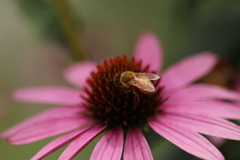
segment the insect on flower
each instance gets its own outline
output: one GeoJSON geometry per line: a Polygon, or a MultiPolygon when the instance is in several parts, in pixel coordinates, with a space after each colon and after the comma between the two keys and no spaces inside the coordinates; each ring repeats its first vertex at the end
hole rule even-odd
{"type": "Polygon", "coordinates": [[[80,152],[96,137],[100,134],[104,134],[95,147],[91,155],[90,160],[102,159],[121,160],[130,160],[134,159],[141,160],[154,160],[148,143],[142,131],[148,126],[157,133],[180,148],[193,155],[202,159],[215,160],[224,160],[224,155],[201,134],[240,141],[240,127],[227,119],[240,120],[240,109],[238,105],[231,102],[237,102],[240,98],[239,93],[216,86],[212,85],[194,83],[213,68],[218,60],[218,57],[210,52],[203,52],[193,56],[184,59],[161,72],[161,82],[156,74],[149,71],[154,71],[158,74],[162,66],[163,58],[163,51],[156,36],[151,33],[145,33],[140,38],[136,46],[136,50],[133,57],[129,59],[125,56],[110,58],[105,60],[99,64],[89,61],[85,61],[74,64],[64,70],[64,76],[68,82],[78,87],[84,89],[80,90],[61,86],[33,87],[14,90],[13,97],[19,101],[43,103],[62,105],[62,107],[53,107],[42,112],[0,133],[0,139],[7,139],[8,143],[15,145],[27,144],[53,136],[62,134],[50,142],[30,159],[35,160],[43,159],[60,148],[70,143],[62,153],[58,159],[60,160],[73,159],[80,152]],[[136,108],[136,96],[131,92],[136,91],[141,100],[136,108]],[[132,91],[128,94],[123,90],[132,91]]]}
{"type": "Polygon", "coordinates": [[[135,94],[136,98],[135,106],[136,105],[138,104],[140,100],[138,95],[135,89],[137,88],[142,92],[146,94],[149,94],[155,91],[155,88],[151,80],[156,80],[160,78],[158,75],[151,73],[141,73],[129,71],[126,71],[116,75],[115,82],[115,83],[120,86],[124,88],[126,92],[130,92],[131,91],[135,94]]]}

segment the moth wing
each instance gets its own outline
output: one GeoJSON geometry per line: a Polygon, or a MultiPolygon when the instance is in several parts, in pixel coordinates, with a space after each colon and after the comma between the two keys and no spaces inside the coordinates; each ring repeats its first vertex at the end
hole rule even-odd
{"type": "Polygon", "coordinates": [[[152,73],[141,73],[135,72],[135,74],[138,78],[138,76],[143,77],[143,76],[150,80],[156,80],[160,78],[161,77],[157,75],[152,73]]]}
{"type": "Polygon", "coordinates": [[[147,92],[154,92],[155,90],[154,86],[153,85],[148,79],[136,78],[132,80],[127,82],[127,83],[136,87],[147,92]]]}

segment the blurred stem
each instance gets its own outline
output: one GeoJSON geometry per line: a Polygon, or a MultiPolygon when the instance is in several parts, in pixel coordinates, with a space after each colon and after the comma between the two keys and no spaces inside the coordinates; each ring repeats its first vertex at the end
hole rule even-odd
{"type": "Polygon", "coordinates": [[[55,5],[58,11],[63,28],[64,29],[66,38],[67,38],[68,44],[71,50],[73,56],[75,60],[80,60],[84,59],[83,52],[81,46],[79,33],[77,31],[76,23],[75,23],[71,13],[70,12],[69,5],[67,0],[54,0],[55,5]]]}

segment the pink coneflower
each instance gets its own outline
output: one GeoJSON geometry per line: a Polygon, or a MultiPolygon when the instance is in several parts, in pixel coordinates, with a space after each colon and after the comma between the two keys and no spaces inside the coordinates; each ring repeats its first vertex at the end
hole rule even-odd
{"type": "Polygon", "coordinates": [[[232,104],[222,100],[235,100],[240,98],[237,93],[215,86],[203,84],[191,84],[209,71],[215,64],[217,60],[216,56],[208,52],[201,53],[183,60],[169,68],[160,74],[159,71],[162,65],[162,49],[155,35],[148,33],[141,36],[137,44],[134,58],[128,59],[125,56],[104,60],[103,63],[97,65],[93,62],[82,62],[69,67],[65,70],[64,75],[68,82],[84,89],[81,90],[55,86],[29,88],[17,90],[14,94],[15,98],[22,101],[51,103],[61,105],[61,107],[55,107],[42,112],[11,128],[5,131],[1,135],[2,138],[6,138],[9,143],[17,145],[29,143],[62,133],[69,132],[52,141],[40,150],[31,160],[41,159],[45,157],[66,144],[70,142],[69,146],[66,148],[59,158],[61,160],[71,159],[75,156],[98,135],[104,131],[108,131],[97,144],[92,153],[91,158],[93,160],[100,159],[105,160],[109,159],[114,160],[120,160],[123,155],[123,160],[149,160],[153,159],[149,146],[141,131],[146,127],[150,126],[156,132],[182,149],[191,154],[203,159],[216,160],[220,160],[224,159],[221,153],[205,138],[198,133],[230,139],[240,140],[240,128],[239,126],[224,119],[224,118],[235,119],[240,119],[240,109],[232,104]],[[152,94],[146,94],[137,90],[140,101],[137,105],[134,104],[135,96],[132,92],[126,92],[114,82],[117,74],[125,71],[142,72],[150,72],[159,74],[162,80],[152,81],[157,90],[152,94]]]}

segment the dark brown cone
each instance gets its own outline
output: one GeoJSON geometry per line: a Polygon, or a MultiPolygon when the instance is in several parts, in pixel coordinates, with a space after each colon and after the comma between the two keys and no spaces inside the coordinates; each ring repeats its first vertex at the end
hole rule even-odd
{"type": "MultiPolygon", "coordinates": [[[[83,104],[89,111],[88,115],[93,117],[99,121],[103,123],[107,124],[111,127],[119,125],[124,127],[133,126],[138,126],[146,123],[150,119],[156,115],[159,111],[159,106],[164,101],[161,96],[162,87],[158,87],[154,93],[150,94],[146,94],[136,89],[136,91],[139,96],[140,102],[135,106],[136,96],[131,92],[127,93],[126,91],[114,82],[116,75],[125,71],[142,72],[148,72],[149,66],[142,66],[142,61],[135,61],[135,59],[128,60],[126,56],[118,57],[111,59],[106,60],[101,64],[97,66],[97,71],[91,73],[91,77],[87,81],[90,87],[85,87],[84,90],[87,94],[85,98],[86,102],[83,104]]],[[[161,81],[159,80],[153,82],[154,86],[158,86],[156,85],[161,81]]]]}

